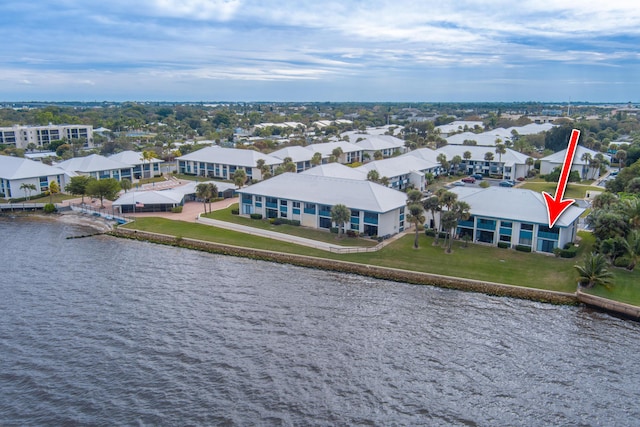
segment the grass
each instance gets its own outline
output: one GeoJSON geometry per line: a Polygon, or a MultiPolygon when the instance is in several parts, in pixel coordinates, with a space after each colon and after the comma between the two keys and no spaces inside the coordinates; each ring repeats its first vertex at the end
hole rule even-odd
{"type": "MultiPolygon", "coordinates": [[[[198,224],[150,217],[139,218],[134,222],[123,227],[239,246],[333,259],[459,277],[482,280],[534,288],[566,292],[575,292],[577,276],[573,267],[577,259],[564,259],[538,254],[471,244],[464,248],[463,242],[454,241],[452,254],[446,254],[441,246],[432,246],[433,238],[420,234],[420,249],[412,249],[414,235],[408,235],[393,242],[379,251],[371,253],[343,254],[336,254],[260,237],[198,224]]],[[[585,243],[581,245],[578,256],[591,249],[592,242],[587,238],[585,243]]]]}
{"type": "Polygon", "coordinates": [[[614,274],[613,285],[608,289],[602,286],[598,286],[592,289],[586,290],[585,293],[589,293],[598,296],[638,306],[640,306],[640,271],[636,268],[633,272],[620,268],[612,268],[611,270],[614,274]]]}
{"type": "Polygon", "coordinates": [[[277,226],[269,223],[267,220],[256,220],[232,214],[231,211],[239,208],[237,203],[225,209],[217,210],[212,213],[202,214],[203,217],[215,219],[224,221],[277,232],[329,243],[345,246],[359,246],[363,247],[374,246],[379,242],[370,239],[358,238],[350,238],[346,237],[340,238],[335,234],[304,227],[283,224],[277,226]]]}
{"type": "MultiPolygon", "coordinates": [[[[586,193],[591,191],[596,192],[603,192],[605,188],[579,184],[569,183],[566,188],[564,198],[582,199],[586,198],[586,193]]],[[[557,188],[557,183],[551,182],[526,182],[518,186],[518,188],[529,189],[538,192],[546,191],[548,194],[554,195],[557,188]]]]}

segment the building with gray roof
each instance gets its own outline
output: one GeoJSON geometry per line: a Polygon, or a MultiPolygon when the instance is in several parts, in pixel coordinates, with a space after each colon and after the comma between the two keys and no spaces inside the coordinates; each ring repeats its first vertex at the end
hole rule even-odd
{"type": "Polygon", "coordinates": [[[66,171],[88,176],[98,179],[103,179],[112,178],[118,180],[127,179],[133,182],[133,166],[129,164],[123,163],[97,154],[93,154],[88,156],[72,158],[59,163],[54,166],[66,171]]]}
{"type": "Polygon", "coordinates": [[[49,191],[49,183],[53,181],[57,182],[62,191],[71,175],[60,169],[35,161],[24,158],[0,155],[0,197],[6,199],[30,197],[49,191]],[[35,186],[35,190],[28,190],[26,186],[35,186]]]}
{"type": "Polygon", "coordinates": [[[548,228],[548,215],[546,206],[541,193],[523,189],[514,188],[492,187],[487,188],[455,187],[449,191],[458,195],[458,200],[469,203],[471,216],[467,221],[459,221],[457,231],[458,237],[468,236],[470,241],[497,245],[501,242],[509,247],[526,246],[533,252],[553,253],[553,249],[557,247],[563,248],[567,243],[575,241],[578,229],[579,216],[586,210],[575,205],[570,206],[560,217],[552,228],[548,228]]]}
{"type": "Polygon", "coordinates": [[[276,151],[269,153],[269,155],[275,157],[284,161],[284,159],[289,158],[296,164],[296,171],[301,172],[312,167],[311,160],[314,154],[313,152],[305,148],[306,147],[296,145],[296,146],[285,147],[276,151]]]}
{"type": "Polygon", "coordinates": [[[225,180],[232,180],[236,170],[241,169],[245,170],[249,180],[253,179],[258,180],[262,180],[262,172],[257,166],[259,160],[263,161],[266,166],[270,168],[273,173],[273,167],[284,163],[281,159],[249,149],[245,149],[225,148],[217,146],[206,147],[180,157],[176,158],[178,172],[181,173],[225,180]]]}
{"type": "Polygon", "coordinates": [[[367,172],[358,168],[354,168],[335,162],[316,166],[302,172],[303,174],[339,178],[359,180],[367,180],[367,172]]]}
{"type": "Polygon", "coordinates": [[[416,156],[399,156],[367,163],[357,168],[368,174],[372,169],[377,172],[380,179],[384,177],[389,178],[389,187],[399,190],[405,190],[408,186],[412,186],[422,192],[427,184],[425,174],[430,173],[437,175],[441,168],[439,164],[416,156]]]}
{"type": "Polygon", "coordinates": [[[375,152],[379,152],[386,158],[399,154],[405,153],[407,149],[405,145],[405,141],[399,138],[389,135],[361,135],[355,140],[355,144],[363,149],[363,159],[374,159],[375,152]]]}
{"type": "Polygon", "coordinates": [[[500,155],[495,152],[496,146],[474,146],[452,145],[446,145],[435,150],[435,152],[445,154],[448,161],[459,155],[462,160],[459,168],[469,174],[479,173],[485,175],[503,175],[504,179],[511,180],[515,180],[526,176],[530,168],[526,163],[528,156],[506,147],[504,154],[500,155]],[[494,156],[492,160],[485,160],[486,153],[490,153],[494,156]],[[469,152],[471,156],[469,159],[465,159],[465,152],[469,152]]]}
{"type": "MultiPolygon", "coordinates": [[[[600,176],[600,170],[599,166],[591,162],[597,154],[602,154],[598,152],[587,148],[581,145],[577,145],[572,164],[571,171],[578,171],[582,180],[591,179],[600,176]]],[[[564,159],[566,155],[567,149],[565,149],[540,159],[540,174],[545,175],[551,173],[557,167],[561,168],[564,163],[564,159]]],[[[605,159],[609,162],[611,162],[611,157],[603,154],[605,159]]]]}
{"type": "Polygon", "coordinates": [[[330,212],[333,205],[344,204],[351,210],[350,229],[359,233],[374,236],[393,235],[405,229],[405,214],[406,194],[369,181],[337,178],[306,174],[285,173],[238,190],[240,197],[240,211],[241,215],[260,214],[266,218],[283,218],[300,221],[302,226],[327,230],[336,225],[332,223],[330,212]]]}
{"type": "Polygon", "coordinates": [[[148,160],[144,160],[143,153],[129,150],[110,155],[108,158],[122,163],[131,165],[133,168],[133,173],[134,179],[148,178],[161,175],[161,167],[164,162],[162,159],[156,158],[152,158],[148,160]]]}

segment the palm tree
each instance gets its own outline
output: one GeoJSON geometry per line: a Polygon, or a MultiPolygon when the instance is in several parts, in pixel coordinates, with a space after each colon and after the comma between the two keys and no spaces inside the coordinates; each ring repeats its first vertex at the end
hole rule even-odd
{"type": "Polygon", "coordinates": [[[451,253],[452,238],[454,234],[457,227],[459,221],[464,221],[470,218],[470,205],[463,201],[456,201],[452,205],[449,212],[453,213],[452,221],[449,228],[450,232],[449,242],[447,248],[447,253],[451,253]]]}
{"type": "Polygon", "coordinates": [[[502,155],[506,153],[506,148],[504,144],[500,143],[496,145],[495,151],[499,156],[499,162],[501,165],[501,173],[503,179],[504,177],[504,166],[501,159],[502,155]]]}
{"type": "Polygon", "coordinates": [[[384,176],[380,178],[379,183],[384,186],[388,187],[390,184],[390,179],[388,177],[384,176]]]}
{"type": "Polygon", "coordinates": [[[574,267],[577,271],[579,276],[579,286],[586,288],[591,288],[597,285],[602,285],[608,288],[614,275],[608,270],[606,259],[602,254],[592,252],[586,256],[583,265],[574,265],[574,267]]]}
{"type": "MultiPolygon", "coordinates": [[[[151,164],[151,160],[158,157],[154,151],[143,150],[142,154],[141,159],[143,162],[142,169],[142,178],[144,178],[145,170],[145,165],[144,163],[148,161],[150,166],[151,164]]],[[[149,179],[151,176],[151,166],[149,169],[149,179]]]]}
{"type": "Polygon", "coordinates": [[[381,151],[380,150],[376,150],[373,155],[375,161],[376,160],[382,160],[384,157],[381,151]]]}
{"type": "Polygon", "coordinates": [[[437,242],[438,237],[438,233],[436,225],[436,217],[435,219],[436,212],[441,212],[441,205],[440,201],[438,197],[434,195],[426,199],[422,203],[423,207],[425,211],[430,211],[432,214],[433,227],[436,231],[436,235],[435,237],[437,242]]]}
{"type": "Polygon", "coordinates": [[[203,202],[204,207],[204,211],[205,215],[207,213],[206,204],[207,202],[212,196],[210,192],[209,184],[204,183],[200,183],[195,186],[196,192],[196,197],[202,200],[203,202]]]}
{"type": "Polygon", "coordinates": [[[419,225],[424,224],[425,218],[423,208],[419,203],[413,203],[407,206],[408,211],[408,215],[407,219],[414,224],[415,228],[414,249],[419,249],[419,225]]]}
{"type": "Polygon", "coordinates": [[[624,247],[627,254],[630,260],[629,264],[627,267],[628,270],[632,271],[640,258],[640,230],[633,230],[627,237],[624,243],[624,247]]]}
{"type": "Polygon", "coordinates": [[[209,183],[207,184],[209,196],[208,200],[209,202],[209,209],[210,213],[212,211],[211,206],[211,200],[217,198],[218,196],[218,187],[213,183],[209,183]]]}
{"type": "Polygon", "coordinates": [[[437,162],[440,163],[442,171],[448,171],[448,167],[449,168],[446,156],[444,153],[440,153],[437,157],[437,162]]]}
{"type": "Polygon", "coordinates": [[[450,162],[453,168],[454,172],[458,172],[459,166],[462,162],[462,160],[461,156],[457,155],[455,155],[450,162]]]}
{"type": "Polygon", "coordinates": [[[247,175],[245,170],[240,168],[235,170],[232,177],[235,185],[239,188],[241,188],[245,183],[247,179],[247,175]]]}
{"type": "Polygon", "coordinates": [[[52,198],[53,195],[58,193],[60,192],[60,188],[57,182],[58,181],[51,181],[49,184],[49,189],[50,203],[53,203],[52,198]]]}
{"type": "Polygon", "coordinates": [[[469,162],[472,156],[472,153],[469,151],[465,151],[463,154],[463,158],[465,162],[467,169],[468,171],[469,162]]]}
{"type": "Polygon", "coordinates": [[[367,173],[367,180],[370,181],[378,183],[380,180],[379,172],[377,170],[373,169],[367,173]]]}
{"type": "Polygon", "coordinates": [[[31,192],[37,190],[37,188],[35,184],[26,183],[22,183],[20,187],[21,190],[28,192],[27,198],[27,201],[29,201],[31,196],[31,192]]]}
{"type": "Polygon", "coordinates": [[[441,213],[441,221],[442,227],[445,231],[445,239],[443,245],[446,249],[444,250],[448,253],[452,252],[449,248],[451,244],[451,231],[456,225],[455,213],[451,211],[445,211],[441,213]],[[449,245],[447,245],[447,238],[449,241],[449,245]]]}
{"type": "Polygon", "coordinates": [[[494,157],[493,153],[489,152],[486,152],[484,158],[485,161],[493,161],[494,157]]]}
{"type": "Polygon", "coordinates": [[[529,176],[532,167],[535,163],[535,161],[532,157],[528,157],[525,162],[528,168],[527,172],[527,176],[529,176]]]}
{"type": "Polygon", "coordinates": [[[343,154],[343,151],[341,147],[337,147],[332,150],[332,155],[335,159],[336,162],[340,162],[340,159],[343,154]]]}
{"type": "Polygon", "coordinates": [[[350,221],[351,217],[351,211],[346,205],[342,204],[335,204],[331,209],[331,220],[336,224],[338,228],[338,233],[341,237],[341,229],[344,233],[344,227],[346,223],[350,221]]]}
{"type": "Polygon", "coordinates": [[[584,161],[583,172],[580,177],[584,179],[588,178],[588,170],[593,160],[591,154],[588,152],[584,152],[581,157],[581,161],[584,161]]]}
{"type": "Polygon", "coordinates": [[[615,157],[618,161],[619,165],[619,171],[622,169],[623,165],[624,164],[627,157],[627,152],[624,150],[620,149],[616,151],[615,157]]]}
{"type": "Polygon", "coordinates": [[[318,152],[315,152],[312,157],[310,161],[312,165],[316,166],[321,164],[322,160],[322,154],[318,152]]]}

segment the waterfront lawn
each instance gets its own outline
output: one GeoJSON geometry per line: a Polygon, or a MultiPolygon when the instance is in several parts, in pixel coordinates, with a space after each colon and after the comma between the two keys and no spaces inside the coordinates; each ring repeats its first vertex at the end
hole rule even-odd
{"type": "MultiPolygon", "coordinates": [[[[586,192],[603,192],[604,188],[601,187],[585,185],[569,183],[565,191],[564,198],[582,199],[586,198],[586,192]]],[[[538,192],[545,191],[554,196],[557,188],[557,182],[526,182],[517,186],[518,188],[529,189],[538,192]]]]}
{"type": "MultiPolygon", "coordinates": [[[[564,259],[538,254],[526,253],[501,248],[470,244],[465,248],[463,242],[455,241],[453,245],[453,253],[447,255],[441,246],[432,246],[433,238],[420,234],[420,249],[412,249],[414,234],[409,234],[391,243],[379,251],[370,253],[336,254],[260,237],[204,225],[150,217],[136,219],[138,220],[123,227],[239,246],[333,259],[452,276],[565,292],[575,292],[576,286],[575,259],[564,259]]],[[[591,249],[589,244],[583,244],[580,248],[581,252],[591,249]]]]}
{"type": "Polygon", "coordinates": [[[257,220],[237,215],[232,215],[231,210],[239,208],[237,203],[225,209],[217,210],[211,213],[203,214],[200,216],[247,226],[296,236],[324,242],[344,246],[351,246],[368,247],[377,245],[377,241],[371,239],[342,237],[338,238],[337,234],[305,227],[284,224],[278,225],[273,225],[267,219],[257,220]]]}
{"type": "Polygon", "coordinates": [[[625,269],[617,268],[610,269],[614,274],[613,285],[608,289],[603,286],[597,286],[592,289],[587,290],[583,290],[583,292],[610,299],[638,306],[640,306],[640,271],[637,267],[631,272],[625,269]]]}

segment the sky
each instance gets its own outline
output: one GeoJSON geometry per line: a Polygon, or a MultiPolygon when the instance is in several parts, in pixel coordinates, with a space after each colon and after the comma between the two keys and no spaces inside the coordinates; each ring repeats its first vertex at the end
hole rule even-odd
{"type": "Polygon", "coordinates": [[[0,5],[0,101],[126,101],[423,102],[640,102],[640,8],[635,0],[579,1],[575,0],[520,0],[516,1],[430,0],[313,0],[1,0],[0,5]]]}

